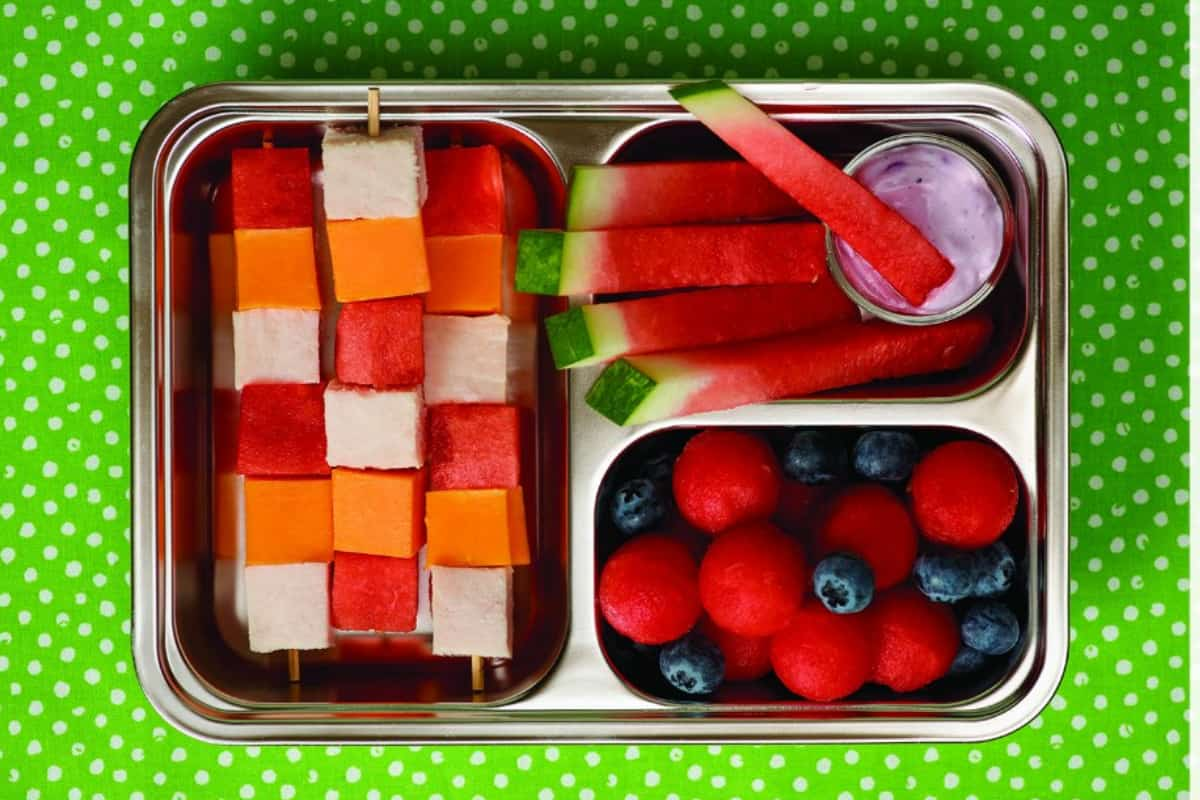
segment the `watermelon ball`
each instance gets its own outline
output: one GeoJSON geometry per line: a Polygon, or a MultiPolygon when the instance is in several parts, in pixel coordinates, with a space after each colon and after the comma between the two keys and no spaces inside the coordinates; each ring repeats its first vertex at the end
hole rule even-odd
{"type": "Polygon", "coordinates": [[[836,552],[853,553],[867,562],[874,574],[876,590],[887,589],[903,581],[908,577],[917,553],[918,537],[910,516],[902,501],[890,490],[878,484],[860,484],[846,488],[833,498],[825,510],[817,527],[815,543],[818,556],[823,557],[836,552]]]}
{"type": "Polygon", "coordinates": [[[789,479],[782,481],[780,499],[772,520],[786,531],[798,533],[807,530],[810,525],[815,512],[821,507],[828,498],[832,487],[825,486],[813,486],[789,479]]]}
{"type": "Polygon", "coordinates": [[[987,655],[1002,655],[1012,650],[1020,639],[1020,626],[1014,613],[1006,606],[996,601],[983,601],[974,604],[968,609],[962,620],[961,629],[962,641],[967,645],[974,648],[987,655]]]}
{"type": "Polygon", "coordinates": [[[692,633],[664,646],[659,653],[659,670],[669,684],[683,693],[691,695],[707,695],[715,691],[725,678],[725,659],[719,647],[703,635],[692,633]]]}
{"type": "Polygon", "coordinates": [[[812,701],[827,702],[843,698],[857,691],[869,678],[874,656],[870,625],[864,616],[840,616],[815,603],[808,603],[796,613],[789,625],[771,640],[771,662],[777,676],[791,692],[812,701]]]}
{"type": "Polygon", "coordinates": [[[950,550],[939,550],[922,553],[915,562],[912,574],[914,584],[921,593],[935,602],[948,603],[957,602],[971,595],[974,589],[977,567],[974,553],[950,550]]]}
{"type": "Polygon", "coordinates": [[[1016,574],[1016,562],[1009,548],[1000,540],[985,548],[974,552],[975,571],[972,594],[977,597],[994,597],[1005,593],[1012,587],[1016,574]]]}
{"type": "Polygon", "coordinates": [[[714,540],[701,563],[699,580],[701,603],[715,625],[742,636],[760,637],[773,635],[786,626],[802,601],[806,586],[807,568],[800,544],[770,523],[757,522],[729,530],[714,540]]]}
{"type": "Polygon", "coordinates": [[[835,553],[819,561],[813,573],[813,586],[815,595],[827,609],[837,614],[852,614],[860,612],[868,606],[874,594],[874,577],[870,566],[860,558],[851,554],[835,553]]]}
{"type": "Polygon", "coordinates": [[[893,482],[907,480],[918,458],[919,450],[916,438],[910,434],[901,431],[875,430],[864,433],[856,442],[853,449],[852,460],[855,471],[861,476],[870,480],[893,482]]]}
{"type": "Polygon", "coordinates": [[[724,658],[725,666],[725,680],[730,682],[754,680],[763,677],[771,671],[770,655],[771,637],[747,637],[722,629],[706,616],[701,622],[698,631],[718,646],[724,658]]]}
{"type": "Polygon", "coordinates": [[[987,655],[967,645],[962,645],[950,666],[948,675],[965,675],[977,672],[985,666],[987,661],[987,655]]]}
{"type": "Polygon", "coordinates": [[[647,534],[625,542],[605,563],[599,580],[598,601],[603,617],[617,632],[640,644],[661,644],[678,638],[692,629],[701,614],[696,564],[685,545],[675,539],[657,534],[647,534]]]}
{"type": "Polygon", "coordinates": [[[646,531],[662,522],[666,515],[666,505],[658,487],[651,480],[644,478],[636,478],[624,483],[614,492],[611,503],[611,517],[614,524],[620,532],[628,536],[646,531]]]}
{"type": "Polygon", "coordinates": [[[918,525],[928,538],[935,542],[962,549],[982,548],[997,540],[1013,520],[1019,497],[1017,474],[1009,457],[994,445],[976,441],[956,441],[938,447],[923,458],[915,467],[909,488],[918,525]]]}
{"type": "Polygon", "coordinates": [[[675,463],[673,482],[675,503],[684,519],[700,530],[714,534],[743,523],[770,518],[779,500],[781,478],[775,457],[767,443],[757,436],[732,430],[713,429],[702,432],[690,439],[675,463]]]}
{"type": "Polygon", "coordinates": [[[846,451],[838,437],[828,432],[819,430],[801,430],[793,435],[785,451],[783,462],[783,470],[788,477],[809,485],[825,484],[845,478],[848,473],[848,464],[846,451]]]}
{"type": "Polygon", "coordinates": [[[959,631],[954,615],[949,606],[932,602],[910,586],[901,586],[878,596],[866,614],[872,627],[872,634],[878,648],[871,672],[871,680],[899,692],[914,691],[946,675],[960,647],[959,631]]]}

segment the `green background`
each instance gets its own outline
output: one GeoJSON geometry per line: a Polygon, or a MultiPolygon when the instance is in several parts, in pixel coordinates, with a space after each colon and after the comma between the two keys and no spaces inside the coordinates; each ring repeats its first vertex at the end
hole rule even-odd
{"type": "Polygon", "coordinates": [[[1186,360],[1187,25],[1182,2],[986,2],[982,0],[813,0],[701,4],[682,0],[405,2],[26,0],[0,3],[0,463],[0,797],[206,798],[701,797],[940,798],[1180,798],[1186,794],[1187,439],[1186,360]],[[1003,740],[977,745],[226,748],[199,743],[171,729],[149,707],[132,672],[129,635],[129,403],[127,171],[138,129],[159,105],[192,84],[233,79],[368,77],[378,79],[719,77],[979,78],[1009,85],[1041,106],[1063,139],[1071,164],[1070,467],[1072,657],[1061,690],[1037,721],[1003,740]]]}

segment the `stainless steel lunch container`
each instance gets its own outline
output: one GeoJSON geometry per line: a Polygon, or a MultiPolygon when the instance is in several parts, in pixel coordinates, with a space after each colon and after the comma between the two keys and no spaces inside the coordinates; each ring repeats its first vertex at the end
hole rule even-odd
{"type": "MultiPolygon", "coordinates": [[[[1066,165],[1051,125],[1029,104],[1007,90],[978,82],[882,82],[744,82],[737,86],[825,153],[843,159],[887,136],[905,132],[938,132],[967,142],[987,159],[1008,186],[1015,212],[1014,260],[987,305],[997,320],[997,340],[972,368],[949,376],[884,385],[623,429],[594,414],[582,401],[596,369],[554,374],[543,351],[539,384],[536,548],[539,568],[530,586],[540,610],[515,661],[494,666],[488,695],[473,700],[462,664],[433,658],[398,667],[388,660],[409,644],[369,638],[315,659],[299,688],[289,688],[278,658],[247,654],[215,619],[212,527],[214,409],[203,252],[206,177],[234,146],[272,128],[278,141],[315,142],[324,123],[363,124],[368,84],[226,84],[195,88],[169,103],[147,125],[134,155],[131,179],[134,517],[133,546],[133,641],[136,670],[151,702],[174,724],[197,737],[226,741],[735,741],[981,740],[1002,735],[1029,721],[1049,701],[1064,671],[1067,647],[1066,165]],[[613,672],[601,644],[595,611],[594,504],[604,472],[626,448],[660,428],[699,426],[949,426],[990,438],[1009,453],[1021,474],[1028,508],[1028,624],[1021,651],[995,681],[968,696],[813,704],[799,701],[672,704],[644,696],[613,672]]],[[[504,146],[528,169],[543,192],[560,197],[572,164],[721,155],[728,152],[669,97],[665,83],[381,84],[383,123],[422,122],[435,138],[450,131],[504,146]]]]}

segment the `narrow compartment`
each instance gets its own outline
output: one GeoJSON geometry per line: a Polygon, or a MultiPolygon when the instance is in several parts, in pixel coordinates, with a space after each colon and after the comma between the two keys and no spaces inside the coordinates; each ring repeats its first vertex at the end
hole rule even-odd
{"type": "MultiPolygon", "coordinates": [[[[912,520],[907,481],[873,481],[855,472],[852,453],[855,442],[864,432],[886,430],[910,434],[916,439],[919,459],[940,445],[960,440],[996,444],[968,430],[945,426],[773,426],[723,425],[710,427],[684,426],[660,429],[630,443],[606,470],[593,508],[596,587],[598,592],[605,563],[620,546],[646,533],[662,533],[684,543],[699,565],[713,538],[684,520],[670,488],[658,488],[666,506],[666,517],[643,532],[627,535],[614,523],[613,496],[625,483],[653,473],[660,482],[688,441],[704,430],[733,431],[750,434],[766,442],[780,470],[784,488],[770,522],[801,545],[808,566],[805,603],[820,603],[813,595],[812,571],[818,562],[816,532],[830,504],[843,490],[865,484],[882,486],[903,504],[912,520]],[[789,478],[783,466],[791,438],[800,431],[819,431],[847,456],[847,472],[829,484],[808,486],[789,478]]],[[[661,647],[637,643],[618,632],[606,619],[597,596],[595,622],[606,663],[630,690],[650,700],[721,717],[753,709],[780,718],[893,713],[899,705],[915,716],[938,716],[955,707],[984,697],[1013,674],[1030,649],[1037,651],[1044,634],[1036,607],[1030,609],[1031,598],[1037,598],[1038,557],[1028,504],[1031,491],[1016,466],[1018,497],[1014,517],[999,539],[1010,551],[1017,567],[1010,588],[995,598],[1013,610],[1022,631],[1019,643],[1004,655],[989,657],[983,667],[966,675],[948,675],[916,691],[901,694],[869,682],[853,694],[831,703],[814,703],[796,696],[771,672],[755,680],[725,682],[711,695],[690,695],[675,688],[663,677],[658,660],[661,647]]],[[[949,605],[959,623],[968,606],[981,598],[969,597],[949,605]]],[[[914,519],[919,553],[939,549],[922,534],[914,519]]],[[[705,625],[705,612],[693,632],[705,625]]]]}
{"type": "MultiPolygon", "coordinates": [[[[165,268],[172,287],[169,319],[174,400],[167,437],[175,456],[167,479],[174,505],[169,531],[173,560],[166,565],[174,592],[166,599],[180,653],[205,689],[246,711],[280,703],[312,712],[320,706],[364,704],[397,710],[446,703],[500,703],[512,700],[539,682],[555,662],[566,635],[566,383],[556,371],[538,336],[536,368],[527,388],[535,399],[523,411],[522,469],[533,566],[515,569],[514,659],[485,661],[487,692],[473,695],[468,659],[432,656],[428,635],[381,635],[335,632],[332,649],[302,653],[303,679],[299,685],[288,684],[285,653],[255,654],[248,647],[235,541],[224,540],[222,497],[227,500],[237,480],[230,457],[237,425],[236,393],[220,387],[232,372],[232,343],[212,339],[211,234],[220,231],[220,184],[227,175],[232,148],[259,145],[268,127],[278,147],[307,147],[318,157],[323,125],[261,120],[224,128],[198,141],[179,170],[172,194],[163,202],[172,260],[165,268]]],[[[541,225],[558,224],[564,190],[558,167],[542,145],[513,126],[483,119],[423,124],[427,148],[492,144],[528,179],[538,199],[541,225]]],[[[323,379],[331,374],[333,329],[332,293],[329,298],[321,320],[323,379]]],[[[327,254],[322,255],[321,211],[314,223],[320,269],[327,273],[327,254]]],[[[540,300],[536,323],[558,308],[555,300],[540,300]]]]}

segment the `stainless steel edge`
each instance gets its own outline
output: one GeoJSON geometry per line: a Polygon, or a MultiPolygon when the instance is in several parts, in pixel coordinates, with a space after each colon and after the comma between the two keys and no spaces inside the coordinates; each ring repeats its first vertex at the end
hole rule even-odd
{"type": "Polygon", "coordinates": [[[897,121],[929,119],[932,112],[961,115],[1012,146],[1025,173],[1041,187],[1038,249],[1046,271],[1034,284],[1032,328],[1014,364],[993,383],[966,397],[944,401],[838,402],[807,401],[759,406],[625,430],[613,427],[582,406],[588,371],[571,377],[571,511],[571,623],[569,637],[556,669],[530,694],[506,707],[431,707],[435,719],[366,721],[334,717],[349,707],[250,711],[210,692],[183,659],[173,635],[170,592],[156,546],[160,525],[170,518],[170,492],[160,493],[160,460],[171,455],[161,433],[169,419],[160,391],[170,385],[170,326],[162,324],[161,301],[170,284],[154,275],[155,249],[171,245],[158,228],[157,208],[173,176],[162,168],[164,152],[199,141],[203,131],[228,120],[364,121],[367,86],[381,86],[384,120],[497,118],[530,130],[548,147],[564,169],[583,159],[605,158],[629,136],[666,119],[686,119],[660,83],[220,84],[191,90],[170,103],[148,124],[136,148],[131,175],[131,264],[133,424],[133,640],[135,669],[151,702],[170,722],[198,737],[219,741],[619,741],[741,740],[780,741],[978,740],[1002,735],[1026,723],[1051,699],[1065,667],[1067,645],[1066,408],[1066,163],[1053,129],[1029,102],[990,84],[916,82],[740,83],[736,86],[759,103],[819,107],[804,119],[842,119],[886,114],[897,121]],[[978,431],[1009,450],[1031,489],[1032,534],[1039,555],[1038,586],[1031,587],[1031,611],[1037,609],[1039,631],[1008,678],[984,696],[958,705],[924,710],[938,716],[915,722],[895,714],[921,710],[911,705],[837,706],[860,716],[848,719],[780,719],[787,706],[755,706],[760,718],[731,718],[700,705],[681,709],[647,700],[626,688],[602,659],[594,625],[591,502],[603,470],[627,443],[662,426],[700,424],[948,424],[978,431]],[[586,120],[590,132],[584,141],[567,129],[586,120]]]}

